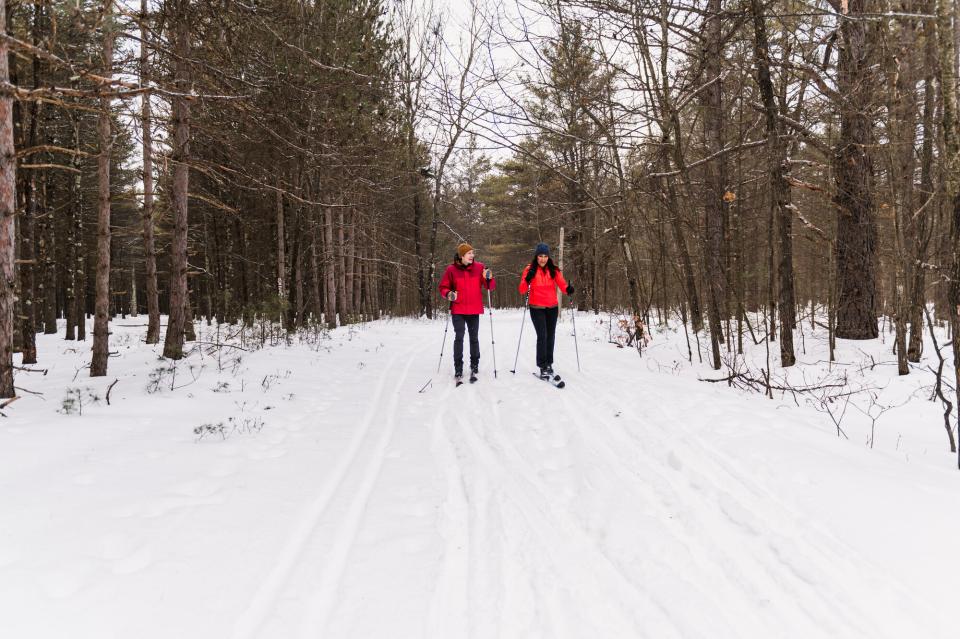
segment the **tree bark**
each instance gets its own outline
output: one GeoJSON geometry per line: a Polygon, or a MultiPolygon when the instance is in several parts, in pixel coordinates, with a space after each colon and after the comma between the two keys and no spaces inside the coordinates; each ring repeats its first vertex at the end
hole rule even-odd
{"type": "MultiPolygon", "coordinates": [[[[910,333],[908,343],[907,360],[915,363],[919,362],[923,348],[924,307],[926,302],[926,271],[922,266],[927,255],[930,238],[930,230],[936,225],[929,223],[938,207],[939,199],[935,190],[933,177],[934,161],[933,152],[937,134],[935,120],[936,99],[935,72],[937,61],[937,44],[935,24],[926,20],[923,24],[924,64],[925,69],[922,126],[920,196],[920,209],[915,214],[912,239],[913,245],[912,281],[910,287],[910,307],[909,311],[910,333]]],[[[929,10],[934,10],[934,2],[930,2],[929,10]]]]}
{"type": "MultiPolygon", "coordinates": [[[[721,309],[725,299],[725,276],[722,259],[724,232],[724,221],[726,216],[725,185],[726,175],[725,156],[721,156],[704,166],[705,260],[707,286],[709,293],[708,317],[710,332],[713,369],[721,368],[720,344],[724,341],[721,320],[721,309]]],[[[708,85],[701,93],[701,102],[704,113],[704,129],[707,153],[718,154],[724,147],[724,139],[721,67],[723,57],[721,23],[721,0],[708,0],[705,33],[704,68],[708,85]]]]}
{"type": "Polygon", "coordinates": [[[947,0],[937,0],[937,24],[939,40],[940,82],[942,97],[942,128],[944,144],[944,187],[949,207],[951,222],[949,246],[952,263],[948,264],[950,280],[947,293],[952,343],[956,405],[960,410],[960,133],[958,125],[957,83],[954,66],[956,53],[951,22],[951,3],[947,0]]]}
{"type": "Polygon", "coordinates": [[[287,296],[286,275],[286,250],[285,213],[280,181],[278,176],[275,200],[276,244],[276,291],[279,301],[279,320],[282,324],[286,322],[285,315],[289,301],[287,296]]]}
{"type": "MultiPolygon", "coordinates": [[[[142,95],[141,120],[143,171],[143,184],[144,194],[143,199],[142,230],[144,249],[145,277],[148,317],[146,343],[155,344],[159,342],[160,330],[160,315],[153,214],[154,194],[152,156],[152,131],[150,93],[142,95]]],[[[147,46],[148,36],[146,18],[148,11],[148,0],[141,0],[140,82],[141,86],[148,86],[150,82],[150,66],[147,46]]]]}
{"type": "Polygon", "coordinates": [[[874,140],[872,108],[875,96],[872,66],[870,32],[876,28],[873,22],[863,19],[863,14],[867,12],[867,0],[849,0],[849,18],[840,21],[841,42],[838,67],[838,92],[843,99],[840,105],[840,136],[834,151],[834,162],[837,192],[835,199],[839,216],[836,249],[838,288],[836,337],[861,340],[878,338],[875,261],[877,238],[875,205],[873,198],[873,163],[870,150],[874,140]]]}
{"type": "Polygon", "coordinates": [[[354,289],[354,285],[356,272],[355,249],[355,217],[356,213],[351,209],[346,215],[344,221],[344,230],[345,238],[342,248],[344,255],[345,269],[344,267],[345,278],[344,282],[345,296],[350,314],[354,314],[358,310],[355,302],[354,289]]]}
{"type": "Polygon", "coordinates": [[[328,206],[324,212],[325,225],[324,232],[325,243],[324,248],[324,267],[326,282],[325,315],[325,322],[329,328],[335,328],[337,324],[337,287],[335,273],[334,243],[333,228],[333,212],[328,206]]]}
{"type": "MultiPolygon", "coordinates": [[[[13,131],[13,99],[9,93],[3,91],[0,95],[0,398],[10,398],[15,396],[12,353],[13,347],[15,291],[16,279],[15,268],[16,160],[13,131]]],[[[9,48],[6,40],[0,40],[0,83],[9,83],[9,48]]],[[[6,2],[0,2],[0,33],[6,33],[7,27],[6,2]]]]}
{"type": "MultiPolygon", "coordinates": [[[[38,215],[37,170],[31,168],[23,181],[25,205],[20,223],[20,245],[22,313],[21,331],[22,335],[22,364],[37,364],[36,334],[37,330],[37,301],[42,301],[45,296],[38,294],[37,285],[36,223],[38,215]]],[[[41,114],[41,103],[32,100],[29,109],[30,117],[26,145],[31,148],[36,146],[38,134],[38,120],[41,114]]],[[[36,4],[33,11],[32,30],[32,42],[34,46],[39,45],[43,5],[36,4]]],[[[32,55],[32,71],[33,89],[40,87],[40,63],[38,55],[32,55]]]]}
{"type": "Polygon", "coordinates": [[[321,273],[318,260],[317,251],[317,245],[319,241],[317,230],[320,221],[316,219],[311,219],[310,263],[310,272],[311,276],[310,281],[312,303],[311,308],[315,322],[320,322],[323,310],[320,283],[321,273]]]}
{"type": "Polygon", "coordinates": [[[78,289],[80,274],[78,266],[83,263],[78,248],[78,229],[81,225],[82,211],[82,203],[80,189],[80,128],[79,117],[75,112],[70,112],[70,116],[72,126],[74,155],[72,156],[71,165],[74,170],[73,177],[70,182],[70,205],[67,210],[66,229],[66,244],[65,257],[66,261],[65,304],[65,315],[66,323],[65,340],[77,340],[77,328],[79,323],[80,309],[78,289]]]}
{"type": "Polygon", "coordinates": [[[42,285],[43,293],[44,334],[57,334],[57,273],[58,265],[56,257],[57,239],[57,234],[54,215],[48,205],[47,192],[47,176],[43,177],[40,190],[44,223],[44,227],[40,239],[40,259],[44,267],[44,273],[42,285]]]}
{"type": "Polygon", "coordinates": [[[305,308],[303,276],[303,255],[304,251],[302,238],[304,237],[302,226],[303,222],[299,212],[297,215],[296,227],[297,231],[295,234],[293,244],[293,295],[295,302],[292,311],[292,320],[289,325],[297,329],[303,325],[305,308]]]}
{"type": "MultiPolygon", "coordinates": [[[[914,52],[916,45],[916,25],[914,20],[905,17],[897,20],[895,59],[889,60],[891,68],[888,73],[893,79],[892,103],[889,108],[892,120],[890,124],[892,147],[892,177],[895,205],[894,217],[895,231],[894,300],[893,319],[895,326],[895,340],[899,375],[909,374],[907,338],[907,325],[911,311],[910,283],[912,271],[920,269],[913,261],[917,239],[916,235],[914,185],[916,128],[917,124],[916,75],[914,52]]],[[[900,3],[900,9],[907,14],[912,9],[913,3],[907,0],[900,3]]]]}
{"type": "Polygon", "coordinates": [[[796,361],[793,340],[793,332],[795,325],[795,300],[793,268],[792,224],[793,208],[791,188],[785,177],[787,170],[787,149],[781,138],[781,131],[770,72],[769,46],[762,4],[760,0],[751,0],[751,10],[754,26],[754,55],[757,68],[757,80],[764,108],[766,125],[768,158],[770,165],[770,184],[774,214],[778,222],[777,242],[780,256],[777,272],[779,284],[778,308],[780,323],[780,344],[781,366],[786,367],[794,365],[796,361]]]}
{"type": "Polygon", "coordinates": [[[411,159],[411,168],[413,219],[414,250],[417,263],[417,280],[419,303],[419,314],[426,314],[430,299],[430,294],[425,261],[423,257],[422,234],[422,201],[419,180],[419,175],[411,159]]]}
{"type": "MultiPolygon", "coordinates": [[[[90,368],[90,377],[103,376],[107,374],[109,351],[111,239],[110,165],[113,144],[110,99],[106,94],[110,87],[101,86],[100,113],[98,119],[99,148],[98,167],[98,207],[96,289],[92,358],[90,368]]],[[[103,7],[103,68],[105,77],[111,77],[113,72],[114,27],[112,17],[114,0],[105,0],[103,7]]]]}
{"type": "Polygon", "coordinates": [[[345,324],[351,321],[350,315],[351,311],[349,304],[349,297],[346,282],[346,275],[347,267],[343,208],[340,208],[338,212],[337,257],[336,261],[337,265],[337,282],[338,304],[341,316],[340,318],[341,324],[345,324]]]}
{"type": "Polygon", "coordinates": [[[188,299],[187,276],[188,194],[189,179],[190,103],[184,95],[189,92],[189,85],[187,61],[190,52],[188,16],[186,14],[187,2],[177,2],[175,21],[175,84],[179,95],[173,98],[172,113],[174,130],[172,156],[173,164],[172,196],[173,220],[173,231],[171,240],[170,311],[164,347],[164,357],[175,359],[182,358],[188,299]]]}

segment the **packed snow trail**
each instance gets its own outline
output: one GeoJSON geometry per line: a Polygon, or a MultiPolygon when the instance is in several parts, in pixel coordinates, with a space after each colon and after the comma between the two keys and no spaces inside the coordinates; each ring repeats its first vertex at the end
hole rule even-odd
{"type": "MultiPolygon", "coordinates": [[[[525,332],[518,371],[493,377],[487,324],[481,334],[481,371],[478,383],[454,387],[448,345],[440,375],[435,372],[444,321],[395,320],[339,329],[313,343],[263,349],[229,362],[195,354],[187,386],[146,393],[155,352],[117,322],[116,332],[131,335],[112,367],[120,378],[111,406],[91,401],[82,416],[58,414],[55,406],[22,400],[0,429],[0,551],[0,637],[142,637],[508,639],[787,637],[950,637],[951,597],[960,587],[958,561],[949,544],[960,521],[958,478],[947,462],[916,463],[837,438],[819,414],[706,384],[672,370],[666,348],[639,356],[606,344],[606,329],[584,314],[578,321],[583,372],[577,372],[568,318],[557,329],[557,368],[568,386],[560,391],[531,376],[532,332],[525,332]],[[262,418],[262,429],[197,440],[191,429],[201,423],[262,418]]],[[[72,380],[83,356],[50,339],[40,346],[63,351],[44,383],[55,400],[69,387],[102,391],[99,380],[72,380]]],[[[517,344],[521,313],[498,312],[497,341],[517,344]]]]}

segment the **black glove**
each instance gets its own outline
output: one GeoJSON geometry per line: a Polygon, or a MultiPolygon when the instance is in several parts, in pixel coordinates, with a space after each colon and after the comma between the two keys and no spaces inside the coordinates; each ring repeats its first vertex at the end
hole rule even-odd
{"type": "Polygon", "coordinates": [[[525,277],[526,284],[530,284],[534,278],[536,274],[536,269],[534,268],[530,268],[527,273],[525,277]]]}
{"type": "Polygon", "coordinates": [[[574,292],[574,288],[572,285],[568,284],[566,288],[566,294],[571,296],[574,292]]]}

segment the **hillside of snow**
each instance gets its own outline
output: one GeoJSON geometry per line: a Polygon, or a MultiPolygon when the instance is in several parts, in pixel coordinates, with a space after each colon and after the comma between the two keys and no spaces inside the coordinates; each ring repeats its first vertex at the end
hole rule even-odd
{"type": "MultiPolygon", "coordinates": [[[[519,310],[495,310],[496,378],[487,316],[481,318],[481,381],[455,388],[452,382],[452,329],[447,336],[440,374],[437,369],[446,320],[395,319],[301,335],[259,348],[260,332],[198,325],[200,346],[177,364],[160,358],[161,347],[143,345],[143,318],[113,322],[109,377],[88,378],[89,344],[38,335],[39,371],[17,373],[22,398],[2,409],[0,439],[0,638],[518,638],[950,638],[960,564],[953,542],[960,525],[960,472],[948,447],[941,406],[929,400],[933,346],[912,374],[898,379],[890,340],[839,344],[838,363],[828,366],[823,333],[797,335],[798,366],[786,375],[792,385],[827,386],[842,378],[855,395],[828,401],[828,389],[798,394],[775,392],[773,398],[698,379],[726,376],[689,357],[683,330],[659,330],[643,354],[610,345],[610,316],[576,315],[581,371],[577,370],[571,315],[565,312],[557,332],[556,363],[568,386],[559,390],[533,377],[533,327],[525,326],[516,374],[511,373],[523,316],[519,310]]],[[[767,365],[764,345],[751,346],[747,361],[754,372],[767,365]]]]}

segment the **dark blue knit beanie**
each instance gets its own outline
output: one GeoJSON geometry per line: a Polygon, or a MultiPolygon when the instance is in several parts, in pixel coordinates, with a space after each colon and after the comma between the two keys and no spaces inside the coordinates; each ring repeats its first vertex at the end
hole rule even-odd
{"type": "Polygon", "coordinates": [[[538,243],[535,249],[535,257],[539,255],[545,255],[549,257],[550,253],[548,245],[542,242],[538,243]]]}

